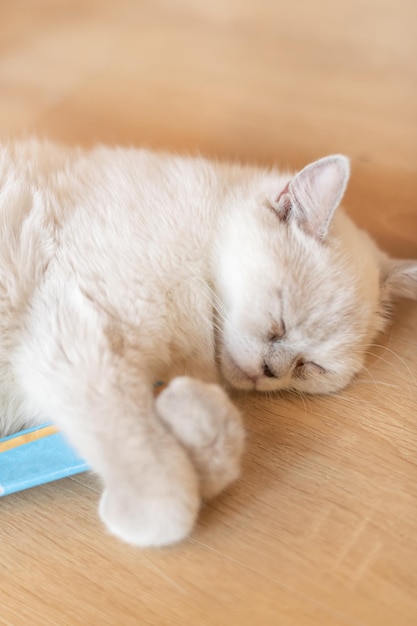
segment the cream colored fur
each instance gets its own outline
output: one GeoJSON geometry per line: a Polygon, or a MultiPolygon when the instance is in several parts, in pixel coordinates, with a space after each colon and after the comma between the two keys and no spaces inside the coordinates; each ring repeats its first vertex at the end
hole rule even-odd
{"type": "Polygon", "coordinates": [[[345,387],[362,367],[367,346],[385,323],[392,295],[417,296],[417,264],[392,261],[338,209],[350,173],[346,157],[330,156],[307,167],[294,177],[280,172],[157,154],[141,150],[97,148],[87,153],[35,141],[7,145],[0,148],[0,431],[4,434],[51,418],[103,479],[104,490],[99,513],[109,529],[122,539],[137,545],[162,545],[182,539],[192,530],[202,498],[213,497],[238,477],[245,436],[240,416],[226,394],[227,385],[260,391],[293,388],[305,392],[331,393],[345,387]],[[153,384],[162,379],[168,385],[155,400],[153,384]]]}

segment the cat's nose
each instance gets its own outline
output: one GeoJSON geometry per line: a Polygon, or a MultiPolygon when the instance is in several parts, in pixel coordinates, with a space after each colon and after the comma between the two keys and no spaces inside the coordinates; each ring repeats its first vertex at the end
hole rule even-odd
{"type": "Polygon", "coordinates": [[[277,377],[271,370],[267,364],[268,363],[264,363],[263,366],[263,374],[267,377],[271,378],[275,378],[277,377]]]}

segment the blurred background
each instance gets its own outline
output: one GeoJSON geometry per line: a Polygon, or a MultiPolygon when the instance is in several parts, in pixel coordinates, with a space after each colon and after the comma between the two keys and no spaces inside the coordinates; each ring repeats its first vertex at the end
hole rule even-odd
{"type": "Polygon", "coordinates": [[[417,3],[412,0],[355,0],[336,2],[328,0],[124,0],[0,0],[0,137],[34,133],[71,143],[90,144],[100,142],[139,145],[261,163],[298,167],[329,152],[344,152],[352,158],[354,174],[347,201],[354,216],[395,253],[411,254],[413,250],[395,226],[398,212],[417,236],[417,215],[408,208],[417,204],[417,3]],[[379,227],[375,229],[375,216],[366,207],[383,206],[379,227]],[[397,199],[401,187],[401,204],[397,199]]]}

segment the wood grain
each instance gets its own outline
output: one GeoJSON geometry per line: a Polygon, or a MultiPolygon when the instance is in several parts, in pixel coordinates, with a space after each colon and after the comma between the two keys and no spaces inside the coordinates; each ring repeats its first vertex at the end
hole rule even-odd
{"type": "MultiPolygon", "coordinates": [[[[245,411],[249,437],[242,480],[204,510],[191,540],[167,550],[141,551],[125,546],[106,534],[95,515],[100,485],[86,474],[1,499],[0,504],[0,625],[184,625],[301,626],[324,625],[411,626],[417,623],[417,305],[404,301],[396,308],[394,324],[372,349],[365,372],[344,393],[328,398],[238,396],[236,400],[245,411]]],[[[353,0],[342,2],[295,0],[212,0],[207,3],[194,0],[3,0],[0,7],[0,138],[35,133],[70,143],[115,142],[191,152],[296,168],[327,153],[342,152],[351,156],[353,175],[346,201],[349,211],[393,255],[417,258],[417,4],[410,0],[353,0]]]]}

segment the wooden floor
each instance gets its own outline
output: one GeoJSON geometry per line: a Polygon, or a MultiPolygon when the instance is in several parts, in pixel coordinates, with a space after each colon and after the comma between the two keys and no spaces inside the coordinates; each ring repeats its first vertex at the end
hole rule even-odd
{"type": "MultiPolygon", "coordinates": [[[[106,535],[97,518],[98,485],[93,477],[84,475],[4,498],[0,502],[0,625],[28,625],[305,626],[320,625],[415,626],[417,615],[417,304],[402,302],[395,313],[395,324],[372,350],[365,373],[339,397],[313,399],[242,397],[237,400],[245,411],[249,437],[243,478],[235,487],[204,510],[191,540],[171,549],[146,551],[131,548],[106,535]]],[[[344,2],[321,0],[2,0],[0,7],[0,138],[32,132],[72,143],[114,142],[150,146],[297,167],[328,153],[343,152],[352,157],[353,177],[347,196],[348,211],[394,255],[417,257],[417,3],[413,0],[351,0],[344,2]]]]}

